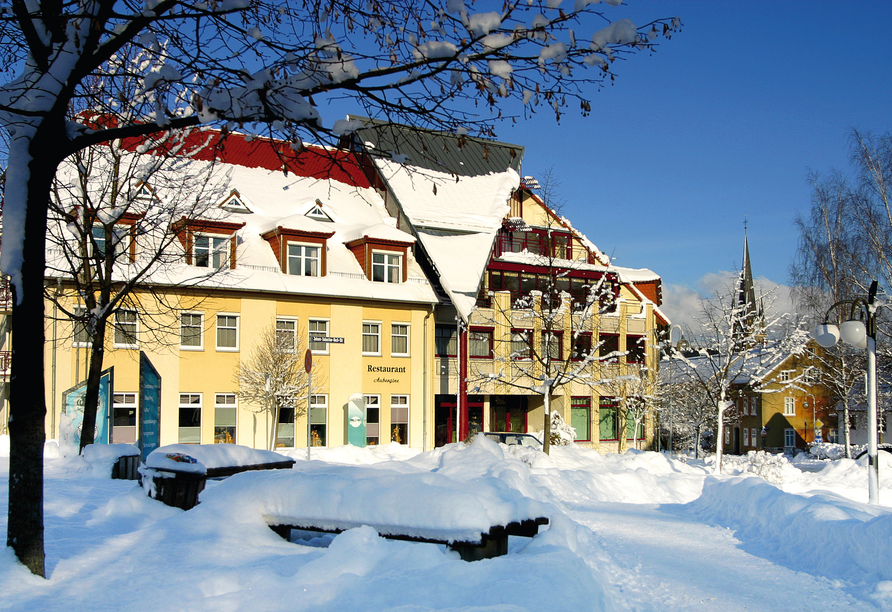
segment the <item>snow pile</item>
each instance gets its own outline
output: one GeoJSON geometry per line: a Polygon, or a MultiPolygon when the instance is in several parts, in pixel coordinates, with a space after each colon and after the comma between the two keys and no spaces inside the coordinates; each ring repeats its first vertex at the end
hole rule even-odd
{"type": "MultiPolygon", "coordinates": [[[[782,455],[773,454],[762,451],[749,451],[745,456],[723,455],[722,467],[725,474],[733,475],[752,474],[758,476],[767,481],[776,484],[781,484],[788,481],[797,479],[801,474],[800,470],[794,467],[788,459],[782,455]]],[[[714,455],[712,459],[714,464],[714,455]]]]}
{"type": "Polygon", "coordinates": [[[440,469],[407,471],[387,470],[374,467],[334,465],[320,462],[304,462],[294,469],[238,474],[201,494],[202,511],[215,513],[233,522],[253,522],[264,520],[269,524],[304,525],[329,530],[372,525],[380,533],[453,541],[476,541],[492,527],[552,515],[553,511],[544,504],[524,496],[518,489],[527,489],[528,470],[510,470],[500,473],[494,469],[503,458],[497,445],[485,439],[480,439],[465,451],[454,450],[441,455],[440,469]]]}
{"type": "Polygon", "coordinates": [[[90,444],[85,447],[83,451],[83,458],[91,466],[93,473],[107,477],[111,476],[114,465],[120,457],[140,456],[140,451],[136,446],[131,444],[90,444]]]}
{"type": "MultiPolygon", "coordinates": [[[[846,457],[845,456],[845,446],[841,444],[829,443],[823,443],[819,444],[814,444],[809,447],[808,454],[815,459],[823,460],[825,459],[834,460],[846,457]]],[[[855,447],[853,447],[853,454],[855,451],[855,447]]]]}
{"type": "Polygon", "coordinates": [[[858,582],[873,574],[883,580],[892,580],[892,557],[889,553],[889,543],[892,539],[892,513],[885,509],[849,501],[832,494],[817,494],[810,497],[789,494],[757,478],[721,480],[710,478],[706,482],[701,497],[689,505],[689,510],[707,521],[735,530],[735,536],[749,550],[759,550],[761,555],[782,561],[788,567],[833,578],[858,582]],[[821,550],[833,551],[824,555],[821,550]]]}

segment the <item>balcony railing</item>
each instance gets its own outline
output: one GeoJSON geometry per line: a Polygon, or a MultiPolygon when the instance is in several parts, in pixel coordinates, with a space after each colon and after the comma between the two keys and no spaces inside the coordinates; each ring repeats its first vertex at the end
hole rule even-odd
{"type": "Polygon", "coordinates": [[[8,377],[10,375],[11,359],[11,351],[0,351],[0,376],[4,377],[8,377]]]}
{"type": "Polygon", "coordinates": [[[9,281],[8,277],[3,277],[0,281],[0,311],[7,312],[11,310],[12,306],[12,299],[9,281]]]}

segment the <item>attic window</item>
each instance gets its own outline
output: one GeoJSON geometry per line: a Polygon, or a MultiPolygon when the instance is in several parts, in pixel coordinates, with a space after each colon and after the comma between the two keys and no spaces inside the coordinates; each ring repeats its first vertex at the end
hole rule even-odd
{"type": "Polygon", "coordinates": [[[323,206],[321,201],[317,199],[314,206],[307,212],[305,216],[324,222],[332,222],[332,220],[325,212],[322,207],[323,206]]]}
{"type": "Polygon", "coordinates": [[[225,210],[235,213],[248,214],[253,213],[244,203],[238,191],[234,189],[231,193],[219,206],[225,210]]]}
{"type": "Polygon", "coordinates": [[[133,200],[153,201],[157,200],[154,192],[148,184],[143,182],[138,185],[135,192],[132,197],[133,200]]]}

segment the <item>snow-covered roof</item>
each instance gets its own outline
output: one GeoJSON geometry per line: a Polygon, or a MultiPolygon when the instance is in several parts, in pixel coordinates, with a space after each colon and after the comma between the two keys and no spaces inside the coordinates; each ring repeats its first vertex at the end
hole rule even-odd
{"type": "Polygon", "coordinates": [[[490,258],[491,249],[503,219],[509,210],[508,199],[519,184],[519,174],[510,167],[498,172],[474,176],[467,176],[425,169],[384,159],[374,159],[379,171],[397,200],[402,212],[414,228],[417,237],[435,268],[441,285],[462,318],[466,321],[475,306],[480,282],[490,258]]]}
{"type": "MultiPolygon", "coordinates": [[[[179,159],[182,172],[196,174],[207,173],[209,177],[198,196],[207,200],[197,218],[243,225],[237,232],[236,268],[222,270],[212,278],[198,281],[207,286],[237,287],[248,290],[409,302],[436,303],[436,294],[409,249],[405,264],[409,283],[378,283],[369,280],[356,257],[345,244],[353,240],[366,237],[411,245],[416,240],[412,235],[397,228],[395,219],[388,214],[381,196],[372,188],[353,156],[340,151],[318,147],[305,147],[297,155],[285,144],[261,139],[249,141],[244,135],[230,133],[221,143],[219,132],[203,133],[210,143],[188,159],[179,159]],[[269,241],[261,236],[279,228],[330,237],[326,240],[326,274],[318,278],[285,274],[269,241]],[[234,190],[243,206],[220,206],[230,200],[234,190]],[[325,216],[312,214],[319,207],[325,216]]],[[[186,282],[199,276],[194,266],[168,266],[148,280],[165,284],[186,282]]],[[[156,194],[160,205],[179,194],[169,193],[160,184],[156,194]]],[[[61,253],[49,252],[50,268],[61,253]]],[[[121,275],[127,275],[127,266],[122,265],[121,275]]],[[[74,167],[68,165],[69,177],[74,167]]]]}

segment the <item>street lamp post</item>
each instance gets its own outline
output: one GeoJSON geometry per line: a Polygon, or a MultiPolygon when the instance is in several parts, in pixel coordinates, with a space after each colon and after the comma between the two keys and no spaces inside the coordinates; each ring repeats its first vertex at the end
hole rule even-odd
{"type": "Polygon", "coordinates": [[[810,393],[806,394],[806,398],[811,398],[810,404],[813,410],[813,443],[817,443],[818,435],[818,431],[816,413],[816,403],[814,395],[810,393]]]}
{"type": "Polygon", "coordinates": [[[845,342],[858,348],[867,349],[867,371],[868,387],[867,391],[868,453],[869,461],[868,470],[869,502],[874,505],[879,503],[878,495],[879,489],[878,462],[877,380],[876,359],[876,295],[879,283],[875,280],[871,283],[867,300],[862,297],[837,302],[828,309],[823,323],[815,328],[813,336],[819,345],[826,348],[834,347],[841,337],[845,342]],[[838,329],[836,325],[828,323],[831,311],[840,306],[850,305],[849,320],[844,321],[838,329]],[[859,319],[855,317],[856,313],[860,314],[859,319]]]}

